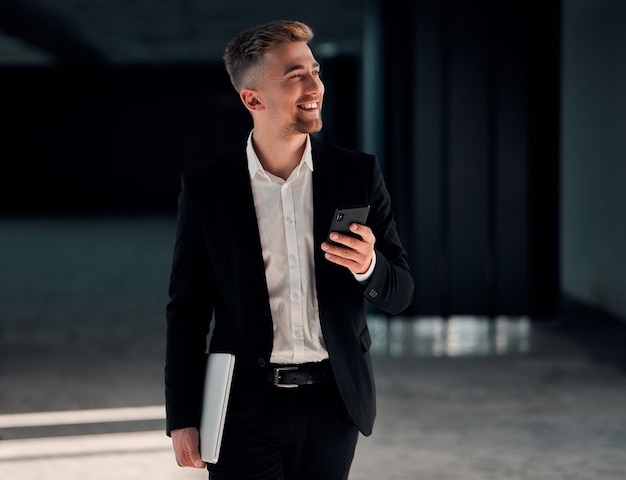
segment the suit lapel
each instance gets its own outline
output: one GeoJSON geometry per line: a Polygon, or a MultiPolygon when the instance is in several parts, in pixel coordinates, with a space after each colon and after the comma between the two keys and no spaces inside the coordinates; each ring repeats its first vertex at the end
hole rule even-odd
{"type": "Polygon", "coordinates": [[[237,264],[245,267],[245,274],[241,276],[241,281],[249,286],[253,292],[265,292],[268,302],[267,286],[260,237],[245,151],[234,155],[226,161],[231,162],[228,168],[232,171],[228,174],[222,178],[233,178],[234,182],[225,182],[228,186],[229,193],[221,198],[223,204],[218,207],[222,212],[222,217],[224,224],[230,224],[234,234],[229,240],[234,243],[228,247],[230,251],[235,252],[238,258],[237,264]]]}
{"type": "Polygon", "coordinates": [[[336,189],[334,171],[332,161],[327,157],[325,148],[322,142],[311,136],[312,155],[314,167],[313,170],[313,207],[314,251],[314,257],[316,268],[316,275],[319,284],[319,274],[323,272],[328,267],[329,263],[324,257],[320,247],[321,243],[327,239],[328,231],[332,217],[334,213],[336,198],[336,189]]]}

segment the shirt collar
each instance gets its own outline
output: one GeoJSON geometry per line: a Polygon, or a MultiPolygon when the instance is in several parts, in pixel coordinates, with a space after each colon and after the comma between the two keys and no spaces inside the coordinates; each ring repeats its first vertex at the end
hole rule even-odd
{"type": "MultiPolygon", "coordinates": [[[[251,131],[248,137],[246,148],[246,153],[249,173],[251,179],[255,176],[257,172],[261,172],[265,175],[267,175],[256,153],[252,144],[252,135],[253,131],[251,131]]],[[[296,169],[300,169],[303,163],[313,172],[313,163],[312,158],[310,136],[307,134],[306,144],[300,164],[296,169]]]]}

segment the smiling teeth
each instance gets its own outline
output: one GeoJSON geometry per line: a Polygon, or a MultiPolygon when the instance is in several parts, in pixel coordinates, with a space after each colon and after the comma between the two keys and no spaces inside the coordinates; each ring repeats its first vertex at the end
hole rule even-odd
{"type": "Polygon", "coordinates": [[[313,109],[317,108],[317,103],[315,102],[313,103],[308,103],[303,105],[302,108],[305,109],[313,109]]]}

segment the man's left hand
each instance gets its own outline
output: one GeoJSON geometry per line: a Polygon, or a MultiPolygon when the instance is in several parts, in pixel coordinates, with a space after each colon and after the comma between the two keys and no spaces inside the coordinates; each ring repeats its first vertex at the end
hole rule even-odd
{"type": "Polygon", "coordinates": [[[321,247],[325,254],[326,259],[336,264],[346,267],[354,274],[364,274],[369,268],[373,259],[374,251],[375,237],[371,229],[364,225],[354,223],[350,225],[350,230],[361,237],[360,239],[344,234],[336,232],[331,232],[330,239],[334,242],[341,244],[343,246],[338,246],[325,242],[322,243],[321,247]]]}

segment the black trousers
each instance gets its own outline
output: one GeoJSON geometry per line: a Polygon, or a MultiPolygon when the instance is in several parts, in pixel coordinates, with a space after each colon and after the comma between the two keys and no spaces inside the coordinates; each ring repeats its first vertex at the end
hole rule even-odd
{"type": "Polygon", "coordinates": [[[268,383],[265,399],[254,422],[236,435],[224,437],[220,453],[218,464],[209,466],[209,480],[347,480],[358,437],[358,431],[345,410],[334,383],[330,382],[291,388],[279,388],[268,383]]]}

